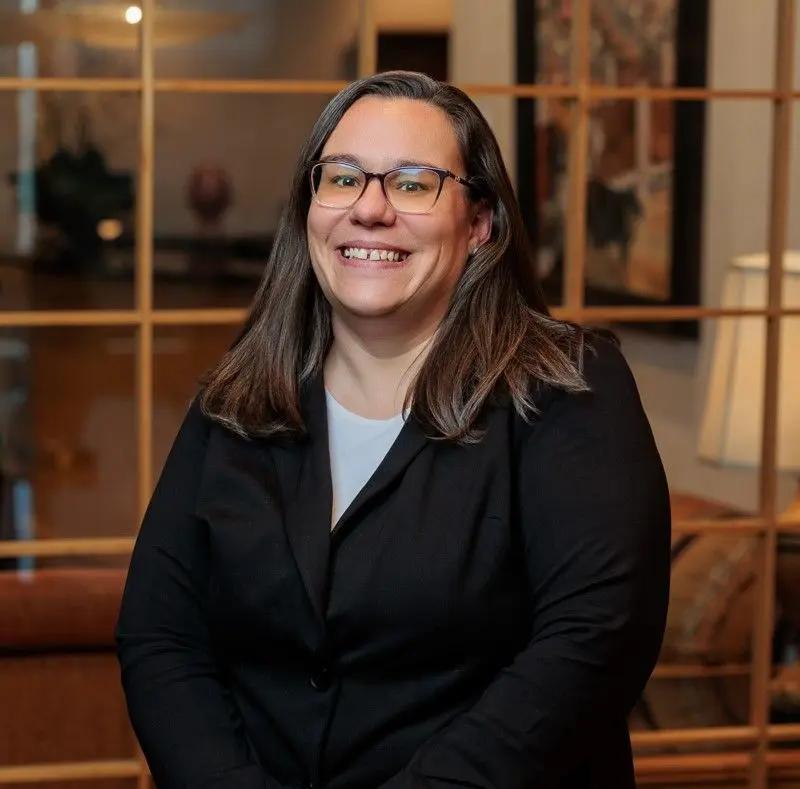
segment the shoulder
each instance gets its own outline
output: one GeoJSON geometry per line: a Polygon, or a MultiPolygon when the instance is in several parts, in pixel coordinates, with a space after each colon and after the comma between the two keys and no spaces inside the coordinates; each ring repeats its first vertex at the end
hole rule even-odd
{"type": "Polygon", "coordinates": [[[212,419],[204,412],[202,404],[202,392],[196,392],[186,404],[183,418],[177,432],[173,447],[173,452],[186,453],[194,453],[204,451],[208,442],[211,429],[214,423],[212,419]]]}
{"type": "Polygon", "coordinates": [[[587,406],[591,403],[610,398],[616,395],[630,397],[634,395],[639,396],[633,374],[623,352],[619,339],[612,332],[604,330],[587,330],[579,355],[576,351],[574,362],[582,374],[587,388],[585,392],[573,392],[557,388],[547,384],[542,384],[537,387],[536,405],[540,411],[540,420],[553,407],[587,406]]]}
{"type": "Polygon", "coordinates": [[[614,529],[632,528],[643,520],[668,517],[669,504],[666,474],[648,418],[644,410],[633,375],[619,345],[605,338],[592,337],[593,350],[586,353],[583,362],[583,374],[588,390],[579,392],[551,391],[538,416],[523,428],[516,455],[517,469],[529,497],[541,508],[552,507],[552,512],[579,511],[596,519],[606,516],[601,513],[615,512],[621,519],[614,529]]]}
{"type": "Polygon", "coordinates": [[[525,443],[535,443],[537,438],[555,432],[573,431],[578,433],[587,432],[596,436],[610,436],[628,433],[632,430],[651,435],[634,376],[615,335],[593,331],[588,334],[578,365],[587,387],[585,391],[568,391],[548,386],[542,386],[537,400],[538,414],[520,429],[525,443]]]}
{"type": "Polygon", "coordinates": [[[576,394],[576,398],[590,401],[593,395],[595,400],[604,400],[618,398],[639,400],[638,391],[634,376],[622,350],[618,339],[597,333],[591,333],[584,355],[582,371],[590,392],[576,394]]]}

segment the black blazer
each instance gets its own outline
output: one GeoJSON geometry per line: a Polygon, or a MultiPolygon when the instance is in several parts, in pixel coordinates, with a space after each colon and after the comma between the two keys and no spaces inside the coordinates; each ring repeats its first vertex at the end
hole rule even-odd
{"type": "Polygon", "coordinates": [[[159,789],[275,789],[282,787],[341,789],[549,789],[624,789],[635,786],[626,717],[646,683],[661,645],[668,597],[670,516],[666,477],[631,373],[618,347],[598,336],[584,366],[593,393],[576,395],[541,386],[538,397],[542,416],[527,425],[505,399],[486,409],[482,442],[465,447],[431,439],[410,419],[373,476],[330,532],[331,490],[322,376],[304,387],[301,400],[310,438],[296,441],[246,440],[202,416],[195,398],[186,415],[147,510],[133,554],[116,632],[129,714],[159,789]]]}

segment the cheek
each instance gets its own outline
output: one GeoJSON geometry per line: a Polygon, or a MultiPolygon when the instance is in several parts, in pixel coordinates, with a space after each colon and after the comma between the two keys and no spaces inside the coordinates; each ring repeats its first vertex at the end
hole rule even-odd
{"type": "Polygon", "coordinates": [[[453,200],[452,204],[443,205],[441,213],[431,218],[436,220],[424,229],[429,244],[438,246],[449,253],[456,254],[462,246],[466,246],[470,231],[468,218],[463,206],[453,200]]]}
{"type": "Polygon", "coordinates": [[[312,203],[307,215],[307,221],[306,225],[308,242],[313,257],[317,251],[323,249],[334,222],[333,218],[329,216],[317,206],[312,203]]]}

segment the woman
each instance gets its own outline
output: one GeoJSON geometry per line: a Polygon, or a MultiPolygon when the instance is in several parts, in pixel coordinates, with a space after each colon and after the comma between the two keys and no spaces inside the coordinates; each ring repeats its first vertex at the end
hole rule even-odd
{"type": "Polygon", "coordinates": [[[331,100],[303,148],[285,215],[246,325],[188,410],[150,503],[134,550],[117,629],[122,675],[130,716],[158,787],[382,789],[443,789],[447,787],[617,789],[634,786],[626,717],[652,670],[659,650],[668,596],[669,506],[664,472],[630,370],[613,340],[551,318],[538,290],[520,216],[495,138],[474,103],[458,89],[412,72],[388,72],[354,82],[331,100]]]}

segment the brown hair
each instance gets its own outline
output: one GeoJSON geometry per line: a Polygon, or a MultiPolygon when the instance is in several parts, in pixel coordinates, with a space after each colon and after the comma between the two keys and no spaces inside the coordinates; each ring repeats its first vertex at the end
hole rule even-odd
{"type": "Polygon", "coordinates": [[[311,199],[308,162],[319,157],[324,144],[348,108],[363,95],[421,100],[445,111],[455,131],[466,172],[471,181],[471,200],[487,200],[495,211],[490,238],[468,260],[426,356],[408,390],[405,405],[430,436],[471,444],[481,438],[475,422],[488,398],[501,389],[509,394],[517,411],[526,419],[537,412],[533,392],[538,382],[571,391],[588,391],[581,369],[589,329],[550,317],[535,274],[535,265],[520,212],[495,136],[475,103],[460,89],[417,72],[387,71],[355,81],[333,97],[315,123],[301,151],[290,192],[266,267],[242,330],[220,362],[202,378],[201,408],[207,415],[243,436],[269,436],[306,432],[298,402],[301,384],[320,372],[332,340],[330,308],[312,270],[306,235],[306,218],[311,199]]]}

